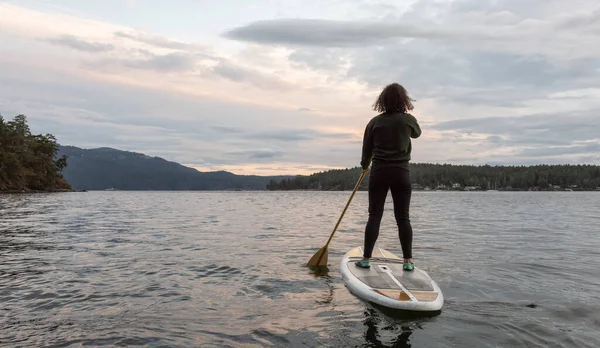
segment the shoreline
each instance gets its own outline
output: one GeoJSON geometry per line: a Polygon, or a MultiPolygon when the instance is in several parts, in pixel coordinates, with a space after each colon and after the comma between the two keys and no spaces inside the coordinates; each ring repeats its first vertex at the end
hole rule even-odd
{"type": "MultiPolygon", "coordinates": [[[[470,192],[468,193],[477,192],[600,192],[600,190],[596,189],[586,189],[564,190],[534,190],[524,189],[502,190],[435,190],[413,189],[412,192],[470,192]]],[[[330,190],[308,189],[273,189],[271,190],[265,190],[272,192],[280,191],[287,192],[295,191],[316,192],[345,192],[352,191],[352,189],[342,190],[330,190]]],[[[367,192],[367,189],[358,189],[357,192],[367,192]]]]}
{"type": "Polygon", "coordinates": [[[0,191],[0,194],[23,194],[44,193],[57,193],[76,192],[87,192],[87,190],[62,189],[48,190],[35,190],[25,189],[23,190],[10,190],[0,191]]]}

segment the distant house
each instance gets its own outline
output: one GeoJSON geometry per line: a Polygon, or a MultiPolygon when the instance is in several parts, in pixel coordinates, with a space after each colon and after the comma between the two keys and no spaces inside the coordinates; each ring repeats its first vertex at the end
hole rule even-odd
{"type": "Polygon", "coordinates": [[[423,186],[419,184],[416,183],[412,185],[413,190],[423,190],[423,186]]]}

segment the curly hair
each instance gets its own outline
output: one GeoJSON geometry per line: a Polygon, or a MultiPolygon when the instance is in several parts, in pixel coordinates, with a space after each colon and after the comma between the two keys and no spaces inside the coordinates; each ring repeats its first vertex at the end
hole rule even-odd
{"type": "Polygon", "coordinates": [[[397,83],[392,83],[385,87],[380,94],[374,103],[372,108],[376,111],[389,113],[396,112],[406,112],[413,109],[412,101],[415,101],[409,97],[408,93],[404,87],[397,83]]]}

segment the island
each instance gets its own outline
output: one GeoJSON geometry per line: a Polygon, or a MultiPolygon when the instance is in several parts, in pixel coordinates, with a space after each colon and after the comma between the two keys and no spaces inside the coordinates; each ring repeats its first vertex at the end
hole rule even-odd
{"type": "MultiPolygon", "coordinates": [[[[433,163],[413,163],[410,165],[413,185],[413,190],[420,191],[600,191],[600,166],[596,165],[583,164],[510,166],[437,164],[433,163]]],[[[330,170],[307,175],[301,175],[281,180],[271,180],[267,185],[267,190],[303,190],[336,191],[353,190],[361,172],[361,167],[330,170]]],[[[368,174],[361,184],[359,190],[368,190],[368,174]]]]}
{"type": "Polygon", "coordinates": [[[74,191],[62,174],[62,170],[67,166],[67,160],[65,156],[57,158],[59,146],[53,134],[32,134],[25,116],[21,114],[14,117],[13,121],[6,121],[0,114],[0,192],[5,193],[56,192],[63,192],[74,191]]]}

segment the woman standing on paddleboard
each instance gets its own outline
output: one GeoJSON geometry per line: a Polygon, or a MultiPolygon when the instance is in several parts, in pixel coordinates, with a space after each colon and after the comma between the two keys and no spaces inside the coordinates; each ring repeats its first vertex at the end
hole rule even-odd
{"type": "Polygon", "coordinates": [[[387,192],[391,190],[394,207],[394,212],[404,259],[403,270],[413,271],[412,250],[412,240],[413,234],[409,216],[409,210],[412,188],[409,164],[411,157],[412,143],[410,138],[418,138],[421,134],[421,130],[416,118],[407,111],[413,109],[412,100],[403,86],[393,83],[385,87],[373,105],[374,110],[381,113],[371,119],[367,125],[364,133],[361,164],[362,170],[367,170],[372,161],[368,190],[369,202],[368,212],[369,216],[365,230],[363,259],[355,263],[358,267],[369,268],[373,249],[379,235],[380,223],[382,218],[387,192]]]}

